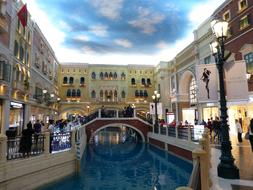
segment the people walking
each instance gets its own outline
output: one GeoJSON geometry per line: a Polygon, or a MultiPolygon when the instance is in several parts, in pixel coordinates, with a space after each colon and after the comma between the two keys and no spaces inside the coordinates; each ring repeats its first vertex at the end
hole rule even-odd
{"type": "Polygon", "coordinates": [[[252,153],[253,151],[253,119],[250,120],[250,125],[248,126],[249,140],[251,145],[252,153]]]}
{"type": "Polygon", "coordinates": [[[237,130],[237,134],[238,142],[241,143],[242,141],[242,127],[238,119],[235,119],[235,125],[237,130]]]}
{"type": "Polygon", "coordinates": [[[29,123],[27,125],[27,129],[24,129],[22,132],[22,136],[20,141],[20,145],[19,152],[23,154],[23,157],[29,157],[31,152],[32,144],[32,135],[34,132],[32,128],[32,124],[30,120],[29,123]]]}

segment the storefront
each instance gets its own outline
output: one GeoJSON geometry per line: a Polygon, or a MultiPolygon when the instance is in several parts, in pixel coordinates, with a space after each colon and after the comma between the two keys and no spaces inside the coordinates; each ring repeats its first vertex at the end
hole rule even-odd
{"type": "Polygon", "coordinates": [[[31,106],[30,109],[30,114],[31,112],[30,119],[34,124],[36,120],[43,121],[44,123],[48,123],[49,119],[53,119],[54,117],[54,111],[53,111],[50,109],[45,108],[41,107],[31,106]]]}
{"type": "Polygon", "coordinates": [[[22,130],[24,126],[24,104],[23,104],[16,102],[11,102],[10,105],[10,109],[9,126],[10,130],[17,131],[17,134],[20,135],[22,130]]]}
{"type": "Polygon", "coordinates": [[[0,133],[2,129],[2,123],[3,123],[2,119],[2,115],[3,105],[1,98],[0,101],[0,133]]]}
{"type": "Polygon", "coordinates": [[[215,117],[219,117],[219,111],[218,107],[206,107],[204,108],[203,109],[203,117],[204,121],[206,121],[207,123],[208,119],[213,119],[214,121],[215,117]]]}
{"type": "Polygon", "coordinates": [[[194,124],[195,122],[196,117],[197,119],[197,113],[195,108],[183,108],[182,111],[183,125],[187,120],[188,124],[194,124]]]}

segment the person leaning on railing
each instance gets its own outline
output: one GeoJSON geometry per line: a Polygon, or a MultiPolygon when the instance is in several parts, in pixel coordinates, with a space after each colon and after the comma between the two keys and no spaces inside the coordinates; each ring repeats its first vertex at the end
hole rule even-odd
{"type": "Polygon", "coordinates": [[[32,142],[32,135],[34,132],[33,128],[32,130],[32,124],[30,120],[29,123],[27,125],[27,129],[24,129],[22,132],[21,140],[20,143],[19,152],[22,153],[23,157],[25,158],[26,156],[29,157],[31,152],[32,142]]]}

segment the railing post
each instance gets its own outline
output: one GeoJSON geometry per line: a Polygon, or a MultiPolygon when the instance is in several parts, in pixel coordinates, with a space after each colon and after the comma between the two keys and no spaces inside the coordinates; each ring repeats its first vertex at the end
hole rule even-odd
{"type": "Polygon", "coordinates": [[[0,136],[0,165],[2,164],[4,165],[7,160],[6,156],[7,150],[7,136],[1,133],[0,136]]]}
{"type": "Polygon", "coordinates": [[[162,126],[158,125],[158,134],[161,135],[161,127],[162,126]]]}
{"type": "Polygon", "coordinates": [[[192,153],[193,159],[199,159],[200,163],[200,173],[201,185],[201,189],[209,189],[209,166],[208,168],[209,164],[208,163],[207,152],[202,149],[194,149],[192,153]]]}
{"type": "Polygon", "coordinates": [[[133,116],[135,119],[136,115],[136,109],[133,109],[133,116]]]}
{"type": "Polygon", "coordinates": [[[178,140],[178,126],[176,124],[175,129],[176,140],[177,138],[178,140]]]}
{"type": "Polygon", "coordinates": [[[166,125],[166,136],[168,136],[168,125],[166,125]]]}
{"type": "Polygon", "coordinates": [[[116,110],[116,118],[119,118],[119,110],[116,110]]]}
{"type": "Polygon", "coordinates": [[[76,143],[75,139],[76,129],[75,129],[71,131],[71,148],[72,152],[75,152],[75,141],[76,143]]]}
{"type": "Polygon", "coordinates": [[[191,127],[192,126],[188,125],[188,142],[191,142],[191,127]]]}
{"type": "Polygon", "coordinates": [[[101,118],[101,109],[99,109],[98,112],[98,118],[101,118]]]}
{"type": "Polygon", "coordinates": [[[44,145],[45,154],[47,157],[50,153],[50,142],[51,144],[50,139],[50,133],[49,132],[45,132],[45,136],[44,145]]]}

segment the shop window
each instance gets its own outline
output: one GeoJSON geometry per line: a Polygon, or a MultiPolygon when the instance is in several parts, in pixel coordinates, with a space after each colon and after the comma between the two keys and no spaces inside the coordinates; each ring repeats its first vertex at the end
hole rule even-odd
{"type": "Polygon", "coordinates": [[[239,10],[240,11],[241,11],[247,8],[248,5],[247,0],[241,0],[238,2],[239,10]]]}
{"type": "Polygon", "coordinates": [[[124,89],[121,93],[121,97],[124,98],[125,98],[126,95],[124,89]]]}
{"type": "Polygon", "coordinates": [[[73,76],[72,78],[71,76],[69,79],[69,84],[73,84],[74,80],[73,76]]]}
{"type": "Polygon", "coordinates": [[[81,85],[85,84],[85,78],[83,77],[80,78],[80,83],[81,85]]]}
{"type": "Polygon", "coordinates": [[[126,76],[124,72],[121,74],[121,79],[124,80],[125,80],[126,76]]]}
{"type": "Polygon", "coordinates": [[[103,72],[100,72],[100,78],[102,81],[104,77],[103,72]]]}
{"type": "Polygon", "coordinates": [[[92,71],[91,78],[95,80],[96,79],[96,75],[94,71],[93,73],[92,71]]]}
{"type": "Polygon", "coordinates": [[[249,53],[245,55],[244,56],[244,60],[245,58],[247,72],[251,74],[253,73],[253,52],[251,52],[249,53]]]}
{"type": "Polygon", "coordinates": [[[19,45],[17,41],[15,39],[14,46],[14,56],[17,57],[18,57],[19,47],[19,45]]]}
{"type": "Polygon", "coordinates": [[[80,89],[77,89],[76,96],[79,97],[81,96],[81,92],[80,89]]]}
{"type": "Polygon", "coordinates": [[[196,93],[197,95],[197,91],[196,88],[197,90],[196,82],[195,78],[192,78],[190,85],[189,92],[190,103],[193,104],[195,104],[197,102],[197,98],[196,93]]]}
{"type": "Polygon", "coordinates": [[[72,97],[76,97],[76,90],[74,89],[72,89],[72,97]]]}
{"type": "Polygon", "coordinates": [[[144,85],[145,85],[145,78],[142,78],[141,80],[141,84],[144,85]]]}
{"type": "Polygon", "coordinates": [[[118,73],[114,72],[113,77],[115,79],[117,79],[117,74],[118,73]]]}
{"type": "Polygon", "coordinates": [[[10,109],[9,118],[9,122],[10,126],[9,124],[10,129],[14,130],[19,132],[20,133],[16,135],[21,135],[21,132],[24,126],[24,105],[16,102],[10,102],[10,109]]]}
{"type": "Polygon", "coordinates": [[[248,25],[249,27],[249,15],[247,15],[243,17],[240,19],[240,30],[241,30],[247,27],[248,25]]]}
{"type": "Polygon", "coordinates": [[[71,90],[69,88],[67,91],[67,97],[71,97],[71,90]]]}
{"type": "Polygon", "coordinates": [[[204,64],[210,64],[211,62],[211,56],[208,56],[204,58],[204,64]]]}
{"type": "Polygon", "coordinates": [[[65,77],[63,79],[63,84],[67,84],[68,83],[68,79],[69,78],[65,77]]]}
{"type": "Polygon", "coordinates": [[[91,97],[94,98],[96,98],[96,92],[93,90],[91,93],[91,97]]]}
{"type": "Polygon", "coordinates": [[[144,96],[145,98],[149,96],[148,95],[147,90],[144,90],[144,96]]]}
{"type": "Polygon", "coordinates": [[[142,90],[140,90],[140,97],[143,97],[144,95],[142,90]]]}
{"type": "Polygon", "coordinates": [[[233,28],[230,26],[228,26],[227,37],[228,38],[230,38],[232,36],[233,32],[233,28]]]}
{"type": "Polygon", "coordinates": [[[131,84],[134,85],[136,84],[135,79],[136,78],[132,78],[131,80],[131,84]]]}
{"type": "Polygon", "coordinates": [[[135,92],[135,97],[139,97],[139,91],[137,89],[135,92]]]}

